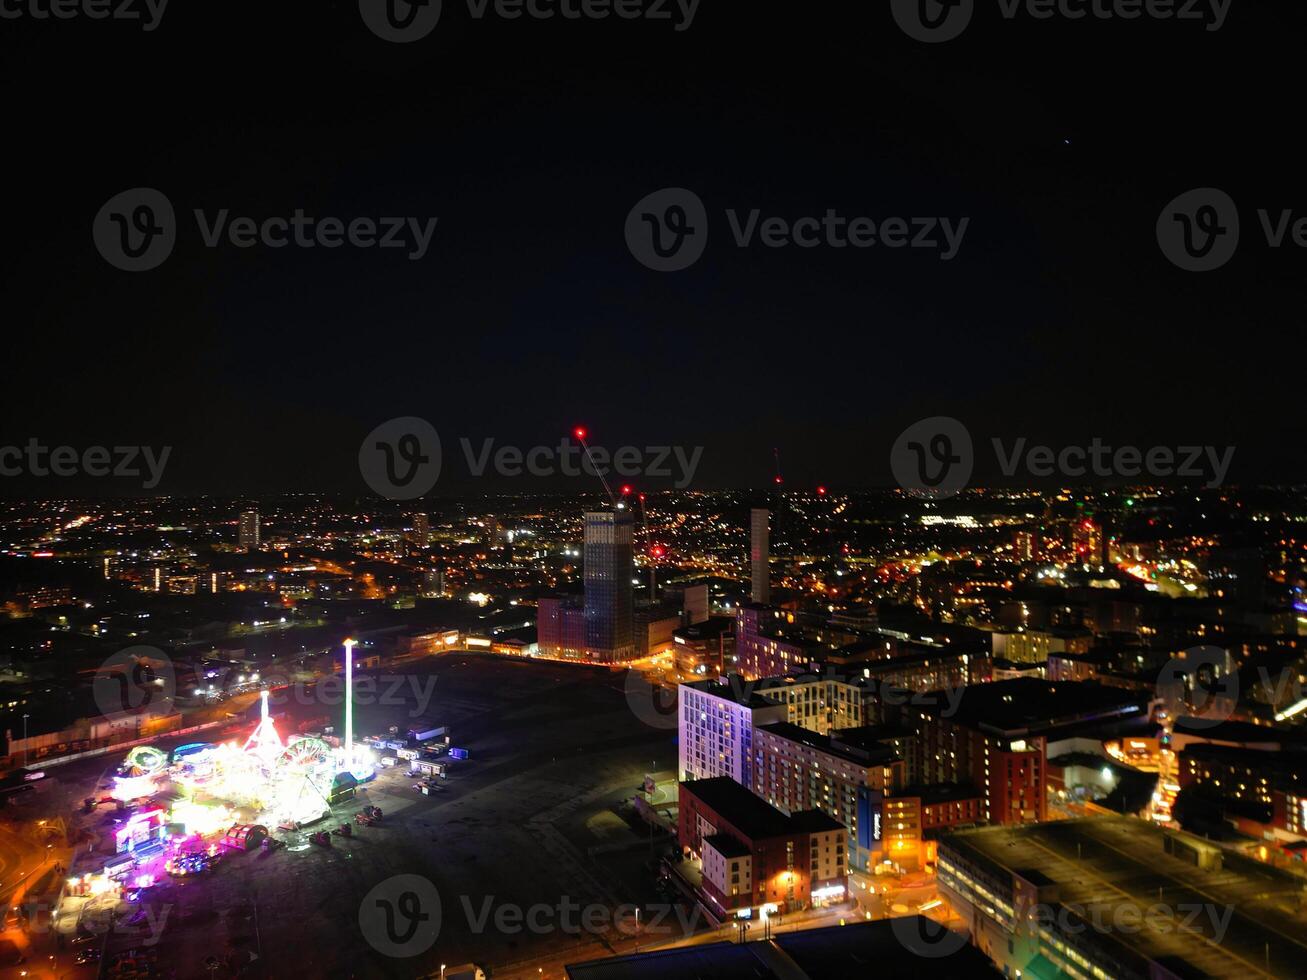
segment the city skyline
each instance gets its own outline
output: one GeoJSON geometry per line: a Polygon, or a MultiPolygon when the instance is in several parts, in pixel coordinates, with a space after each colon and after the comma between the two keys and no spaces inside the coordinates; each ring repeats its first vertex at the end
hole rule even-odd
{"type": "Polygon", "coordinates": [[[1296,354],[1307,228],[1294,123],[1307,6],[1251,0],[891,0],[877,4],[704,3],[700,0],[292,0],[201,5],[154,0],[0,0],[7,129],[0,491],[0,980],[336,977],[387,980],[846,980],[875,968],[886,976],[1084,980],[1297,977],[1307,956],[1307,460],[1296,354]]]}

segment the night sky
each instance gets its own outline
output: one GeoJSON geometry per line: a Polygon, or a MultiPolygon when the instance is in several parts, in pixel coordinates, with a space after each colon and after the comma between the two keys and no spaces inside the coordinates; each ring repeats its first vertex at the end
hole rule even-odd
{"type": "MultiPolygon", "coordinates": [[[[438,28],[415,44],[388,44],[365,28],[355,1],[170,4],[154,32],[128,20],[2,20],[6,147],[4,396],[0,445],[172,445],[162,494],[365,490],[356,459],[363,435],[392,416],[423,416],[441,432],[447,464],[437,492],[586,488],[586,482],[471,478],[457,441],[550,445],[583,422],[597,445],[704,446],[696,487],[765,485],[779,446],[789,485],[887,486],[890,444],[922,416],[955,415],[986,446],[993,435],[1053,444],[1236,445],[1232,482],[1303,478],[1300,376],[1307,249],[1266,247],[1255,209],[1307,211],[1301,143],[1303,11],[1296,4],[1235,0],[1220,31],[1196,22],[1001,18],[997,0],[980,0],[968,31],[943,45],[910,40],[881,3],[768,4],[704,0],[687,31],[668,22],[474,19],[463,0],[446,0],[438,28]],[[951,262],[917,249],[735,248],[724,209],[796,218],[806,215],[970,217],[964,244],[951,262]],[[416,263],[402,250],[203,247],[192,209],[243,216],[438,217],[429,253],[416,263]],[[1208,274],[1182,272],[1163,257],[1153,231],[1163,204],[1205,185],[1226,190],[1239,204],[1244,238],[1229,265],[1208,274]],[[655,273],[635,261],[622,236],[627,214],[642,196],[669,185],[693,189],[706,203],[711,231],[704,258],[684,272],[655,273]],[[112,195],[141,185],[162,190],[179,214],[178,247],[158,269],[132,274],[110,267],[92,244],[92,220],[112,195]]],[[[0,478],[0,495],[139,492],[131,482],[0,478]]]]}

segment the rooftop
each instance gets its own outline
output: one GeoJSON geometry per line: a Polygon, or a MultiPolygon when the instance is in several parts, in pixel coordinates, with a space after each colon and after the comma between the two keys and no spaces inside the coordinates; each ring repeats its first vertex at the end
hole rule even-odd
{"type": "Polygon", "coordinates": [[[1268,954],[1275,975],[1286,975],[1307,957],[1307,916],[1300,909],[1301,878],[1215,846],[1191,835],[1167,831],[1131,817],[1099,817],[1027,825],[979,828],[943,835],[938,846],[942,875],[952,867],[971,865],[1002,881],[1015,874],[1032,881],[1056,884],[1054,901],[1086,923],[1077,941],[1090,943],[1121,963],[1123,971],[1148,973],[1146,962],[1161,963],[1169,957],[1204,976],[1243,978],[1261,970],[1268,954]],[[1199,866],[1194,855],[1219,863],[1219,873],[1199,866]],[[1132,906],[1131,927],[1122,926],[1121,906],[1132,906]],[[1182,929],[1191,909],[1199,911],[1182,929]],[[1188,860],[1169,851],[1189,853],[1188,860]],[[1155,915],[1159,904],[1168,914],[1155,915]]]}
{"type": "Polygon", "coordinates": [[[1017,679],[965,686],[956,702],[941,699],[921,709],[929,713],[941,712],[955,704],[956,712],[947,719],[963,726],[1004,734],[1042,734],[1067,724],[1113,719],[1146,713],[1147,697],[1137,692],[1090,682],[1052,682],[1031,678],[1017,679]]]}
{"type": "Polygon", "coordinates": [[[934,924],[918,916],[780,933],[769,942],[754,941],[743,944],[724,942],[623,956],[565,966],[570,980],[665,980],[679,978],[712,980],[845,980],[850,977],[914,975],[928,967],[929,976],[941,980],[988,980],[999,976],[985,956],[968,943],[961,943],[952,952],[923,960],[904,937],[927,936],[934,924]]]}
{"type": "Polygon", "coordinates": [[[854,764],[864,766],[881,765],[896,759],[895,751],[878,739],[858,734],[860,730],[854,729],[838,732],[830,736],[815,733],[788,722],[776,722],[760,726],[758,730],[813,749],[854,764]]]}
{"type": "Polygon", "coordinates": [[[729,822],[743,834],[753,840],[794,835],[838,828],[843,825],[826,817],[831,826],[817,826],[814,818],[798,814],[787,816],[727,776],[684,782],[679,787],[683,798],[687,794],[693,795],[729,822]]]}

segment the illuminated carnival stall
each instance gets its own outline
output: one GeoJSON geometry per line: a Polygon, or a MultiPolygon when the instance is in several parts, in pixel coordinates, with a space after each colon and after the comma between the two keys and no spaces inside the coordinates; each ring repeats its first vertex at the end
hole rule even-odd
{"type": "Polygon", "coordinates": [[[343,743],[337,748],[321,738],[299,735],[283,740],[270,714],[268,690],[261,693],[259,722],[242,745],[234,741],[221,744],[193,743],[179,747],[169,754],[148,745],[134,748],[118,769],[112,796],[121,801],[130,801],[170,792],[175,798],[169,808],[169,823],[182,833],[206,836],[223,831],[242,820],[273,826],[294,826],[310,823],[329,814],[332,801],[346,796],[340,790],[372,777],[376,761],[371,750],[353,745],[353,640],[346,640],[345,675],[346,692],[343,743]]]}

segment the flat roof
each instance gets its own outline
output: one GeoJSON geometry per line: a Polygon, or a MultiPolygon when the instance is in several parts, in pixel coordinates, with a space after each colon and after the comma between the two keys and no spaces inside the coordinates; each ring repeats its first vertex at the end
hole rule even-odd
{"type": "Polygon", "coordinates": [[[943,712],[951,706],[957,709],[949,720],[962,725],[997,732],[1025,733],[1046,731],[1070,724],[1115,717],[1128,713],[1145,712],[1148,696],[1139,692],[1107,686],[1093,682],[1051,682],[1031,677],[964,686],[955,702],[941,699],[922,708],[929,713],[943,712]]]}
{"type": "Polygon", "coordinates": [[[880,765],[898,758],[893,749],[877,739],[860,734],[858,729],[839,731],[830,736],[815,733],[788,722],[776,722],[759,726],[758,731],[764,731],[782,738],[861,766],[880,765]]]}
{"type": "Polygon", "coordinates": [[[1210,976],[1240,978],[1263,972],[1268,950],[1273,973],[1288,975],[1307,959],[1307,917],[1296,911],[1303,881],[1296,876],[1182,833],[1164,830],[1142,820],[1121,816],[1098,817],[964,830],[943,835],[939,842],[939,861],[970,863],[1001,879],[1006,874],[1028,878],[1036,874],[1057,885],[1057,903],[1088,923],[1077,939],[1100,945],[1107,955],[1141,958],[1160,963],[1170,961],[1210,976]],[[1219,855],[1222,867],[1215,873],[1166,851],[1168,837],[1188,851],[1219,855]],[[1122,906],[1134,907],[1127,928],[1118,910],[1122,906]],[[1160,904],[1167,915],[1153,913],[1160,904]]]}
{"type": "Polygon", "coordinates": [[[802,832],[811,833],[818,833],[845,829],[844,825],[820,810],[812,809],[792,813],[790,820],[794,827],[802,832]]]}
{"type": "Polygon", "coordinates": [[[752,840],[786,836],[806,832],[794,825],[791,819],[727,776],[708,779],[683,782],[680,786],[682,796],[688,793],[696,797],[752,840]]]}
{"type": "Polygon", "coordinates": [[[707,836],[702,840],[705,844],[709,845],[724,857],[729,858],[736,858],[748,856],[751,852],[742,843],[729,835],[720,833],[707,836]]]}
{"type": "Polygon", "coordinates": [[[1000,976],[984,954],[965,941],[943,956],[936,950],[926,959],[902,937],[927,933],[938,926],[920,916],[903,917],[775,934],[770,941],[723,942],[661,950],[566,965],[565,970],[570,980],[663,980],[687,978],[706,980],[846,980],[852,977],[925,975],[942,980],[991,980],[1000,976]]]}

